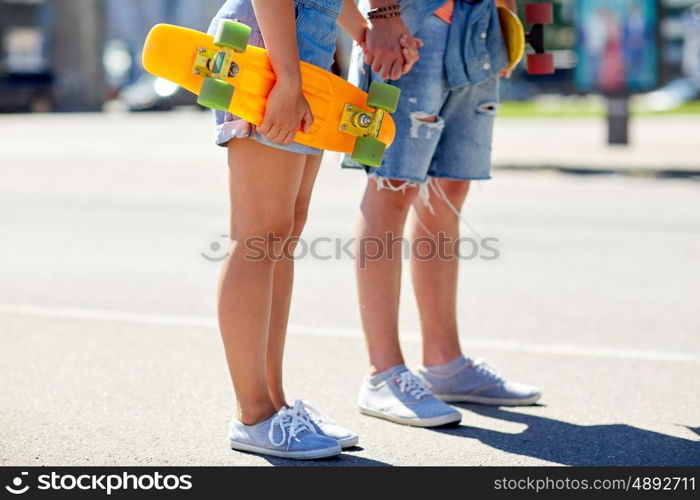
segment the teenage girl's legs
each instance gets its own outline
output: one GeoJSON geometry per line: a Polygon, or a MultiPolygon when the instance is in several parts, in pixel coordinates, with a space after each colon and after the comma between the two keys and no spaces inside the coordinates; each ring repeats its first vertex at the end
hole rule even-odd
{"type": "MultiPolygon", "coordinates": [[[[288,304],[289,285],[275,297],[273,287],[276,267],[275,254],[279,254],[286,239],[291,235],[295,225],[295,214],[307,163],[307,156],[265,146],[250,139],[230,141],[228,147],[231,208],[231,249],[221,271],[218,296],[218,316],[228,364],[238,403],[238,418],[244,424],[251,425],[270,418],[278,409],[270,398],[266,366],[267,362],[268,344],[272,338],[275,345],[284,339],[278,332],[280,320],[275,321],[275,334],[270,335],[273,300],[278,303],[288,304]]],[[[287,270],[288,279],[291,283],[291,274],[287,270]]],[[[278,345],[273,351],[282,351],[278,345]]]]}
{"type": "MultiPolygon", "coordinates": [[[[289,406],[286,401],[283,386],[283,354],[292,293],[294,272],[294,260],[285,258],[275,265],[273,281],[272,303],[267,351],[267,378],[269,395],[274,406],[278,409],[284,406],[289,406]]],[[[291,243],[287,247],[287,255],[293,255],[296,246],[295,241],[301,234],[305,224],[310,201],[313,188],[322,159],[322,155],[307,155],[303,174],[295,203],[294,216],[294,221],[291,233],[291,243]]]]}

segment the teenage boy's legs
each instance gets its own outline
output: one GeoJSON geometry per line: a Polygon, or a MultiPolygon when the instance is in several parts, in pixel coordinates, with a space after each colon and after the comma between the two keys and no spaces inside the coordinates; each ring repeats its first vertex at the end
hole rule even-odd
{"type": "Polygon", "coordinates": [[[382,167],[374,171],[368,182],[362,204],[358,227],[358,248],[357,277],[362,320],[368,346],[372,374],[364,380],[360,391],[359,402],[360,411],[365,414],[408,425],[427,427],[460,422],[461,414],[432,395],[405,366],[401,352],[398,334],[398,317],[402,261],[402,246],[401,241],[408,212],[421,191],[435,149],[440,139],[441,123],[436,116],[448,94],[444,77],[443,58],[449,26],[436,18],[430,18],[416,35],[425,42],[421,58],[412,70],[395,83],[402,90],[402,100],[394,116],[397,127],[397,137],[392,147],[388,149],[382,167]]]}
{"type": "Polygon", "coordinates": [[[406,181],[394,180],[382,180],[369,178],[361,205],[357,228],[358,243],[357,250],[356,273],[362,324],[368,348],[371,373],[376,374],[398,365],[404,364],[399,341],[398,319],[401,276],[402,270],[402,249],[400,243],[388,248],[395,241],[403,236],[407,214],[417,195],[418,188],[405,186],[401,189],[394,190],[390,188],[404,185],[406,181]],[[386,182],[389,187],[378,189],[377,182],[386,182]]]}
{"type": "MultiPolygon", "coordinates": [[[[460,87],[451,91],[440,112],[444,127],[428,172],[429,204],[416,205],[416,216],[411,233],[416,238],[434,239],[432,247],[444,250],[454,250],[454,246],[443,241],[457,242],[460,234],[461,210],[471,181],[490,179],[492,137],[495,118],[498,107],[498,79],[494,77],[481,83],[460,87]]],[[[426,259],[413,258],[411,263],[414,288],[419,309],[424,345],[423,366],[418,368],[421,381],[445,401],[511,405],[531,404],[541,396],[538,388],[506,381],[490,366],[481,360],[465,358],[460,351],[456,317],[456,306],[459,257],[453,253],[426,259]]]]}
{"type": "Polygon", "coordinates": [[[459,260],[453,243],[460,239],[461,213],[472,180],[490,178],[492,132],[498,104],[498,80],[494,78],[489,81],[476,85],[468,85],[451,90],[440,112],[444,127],[428,171],[429,179],[428,183],[429,203],[418,203],[414,205],[415,215],[411,222],[409,233],[412,241],[432,241],[431,246],[445,253],[429,259],[411,258],[411,274],[420,317],[423,340],[423,364],[429,366],[445,364],[461,356],[457,322],[457,291],[459,260]]]}
{"type": "Polygon", "coordinates": [[[459,259],[455,252],[454,244],[460,237],[460,220],[455,212],[460,211],[469,191],[470,181],[465,181],[431,178],[430,183],[431,198],[429,206],[419,200],[414,204],[414,214],[410,219],[408,232],[412,247],[417,248],[419,254],[424,251],[421,246],[439,250],[439,255],[434,255],[430,258],[418,258],[414,252],[410,262],[412,282],[419,313],[423,343],[423,364],[427,366],[446,364],[462,354],[459,341],[457,322],[457,290],[459,259]]]}
{"type": "MultiPolygon", "coordinates": [[[[444,80],[443,58],[447,27],[435,18],[429,17],[417,35],[426,42],[420,59],[412,72],[395,82],[402,90],[402,100],[395,116],[397,124],[397,140],[387,152],[386,161],[369,182],[363,202],[359,228],[360,246],[357,272],[362,320],[366,334],[373,376],[362,386],[360,402],[372,399],[371,381],[403,364],[398,335],[398,311],[401,265],[395,249],[392,260],[384,256],[374,260],[362,251],[371,252],[371,238],[379,238],[386,246],[390,239],[403,236],[403,224],[412,204],[416,207],[417,221],[410,232],[414,237],[442,234],[456,240],[459,236],[460,212],[471,180],[489,179],[493,123],[498,105],[498,80],[494,78],[481,84],[450,90],[444,80]]],[[[507,383],[485,364],[466,359],[461,355],[456,320],[458,261],[453,254],[443,261],[436,259],[422,267],[420,262],[413,271],[424,337],[424,365],[420,372],[423,383],[448,400],[468,400],[498,404],[528,404],[539,398],[539,391],[531,387],[507,383]],[[481,395],[469,400],[475,391],[481,395]],[[445,378],[448,386],[441,384],[445,378]]]]}
{"type": "Polygon", "coordinates": [[[449,26],[432,15],[415,35],[425,43],[420,58],[412,70],[393,84],[401,89],[402,97],[394,117],[397,129],[394,145],[387,149],[382,166],[371,172],[362,202],[358,230],[358,249],[357,276],[362,320],[367,339],[372,370],[377,373],[402,363],[398,337],[398,315],[401,272],[401,249],[398,244],[389,248],[389,244],[403,236],[406,219],[411,206],[419,194],[420,184],[424,182],[442,131],[437,115],[449,92],[444,76],[444,55],[449,26]],[[374,240],[382,242],[382,249],[375,248],[374,240]],[[378,256],[371,258],[375,250],[381,250],[378,256]]]}

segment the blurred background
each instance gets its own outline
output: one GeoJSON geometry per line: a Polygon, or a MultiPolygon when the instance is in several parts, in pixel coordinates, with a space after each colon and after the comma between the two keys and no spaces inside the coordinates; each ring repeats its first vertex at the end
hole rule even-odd
{"type": "MultiPolygon", "coordinates": [[[[0,0],[0,112],[102,110],[106,104],[120,104],[131,110],[161,110],[193,103],[193,99],[172,86],[145,75],[140,64],[140,50],[149,28],[160,21],[204,30],[222,2],[215,0],[0,0]]],[[[520,103],[506,108],[503,113],[533,113],[532,100],[542,95],[571,97],[561,100],[560,112],[601,113],[604,108],[600,101],[576,98],[597,92],[616,93],[628,91],[645,95],[633,108],[639,111],[693,110],[700,91],[700,3],[692,0],[554,0],[556,24],[547,30],[547,44],[555,53],[557,72],[549,77],[530,77],[521,69],[504,87],[504,99],[520,103]],[[601,75],[598,68],[601,64],[609,69],[601,75]]],[[[347,69],[349,41],[341,36],[337,70],[343,75],[347,69]]],[[[548,111],[557,111],[550,97],[548,111]]]]}
{"type": "MultiPolygon", "coordinates": [[[[474,182],[463,215],[465,236],[497,238],[500,258],[464,260],[460,268],[458,317],[465,354],[488,359],[508,378],[542,387],[541,406],[512,409],[463,406],[463,426],[443,431],[409,429],[358,416],[354,395],[367,366],[351,258],[299,258],[290,320],[286,379],[290,398],[310,398],[337,420],[360,433],[362,447],[324,465],[700,465],[700,313],[700,3],[696,0],[555,0],[555,25],[546,27],[547,46],[555,52],[556,74],[542,77],[527,76],[522,65],[502,87],[504,100],[495,126],[493,181],[474,182]]],[[[225,445],[225,427],[234,403],[216,324],[215,284],[228,239],[228,184],[225,149],[213,146],[213,117],[196,106],[194,97],[144,73],[138,61],[148,28],[161,21],[205,30],[221,0],[0,0],[0,465],[110,465],[269,464],[263,458],[231,452],[225,445]]],[[[326,152],[314,193],[304,238],[349,242],[366,179],[362,172],[339,169],[340,155],[326,152]]],[[[408,364],[420,360],[420,324],[407,276],[402,283],[401,332],[408,364]]],[[[335,70],[345,73],[350,43],[341,37],[335,70]]]]}

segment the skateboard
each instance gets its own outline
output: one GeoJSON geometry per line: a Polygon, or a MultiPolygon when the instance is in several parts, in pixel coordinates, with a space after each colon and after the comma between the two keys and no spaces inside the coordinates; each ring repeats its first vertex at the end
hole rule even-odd
{"type": "Polygon", "coordinates": [[[499,5],[498,9],[501,26],[508,51],[510,63],[506,70],[511,71],[518,65],[525,55],[525,49],[528,44],[535,50],[527,55],[527,70],[529,74],[537,75],[554,74],[553,54],[546,52],[544,44],[544,25],[553,23],[553,9],[551,3],[537,3],[525,5],[525,22],[532,25],[531,31],[526,32],[522,23],[516,14],[504,6],[499,5]]]}
{"type": "MultiPolygon", "coordinates": [[[[143,66],[149,73],[168,80],[198,95],[198,103],[206,107],[227,111],[255,125],[259,125],[263,119],[267,97],[275,82],[275,75],[265,49],[248,45],[251,28],[239,22],[227,20],[221,22],[214,36],[179,26],[160,24],[152,28],[146,40],[143,52],[143,66]]],[[[299,130],[294,138],[295,142],[320,149],[350,153],[355,162],[374,167],[380,166],[385,149],[394,141],[396,129],[390,113],[396,112],[401,90],[391,85],[375,82],[367,93],[328,71],[301,61],[302,91],[310,106],[314,121],[307,134],[299,130]]]]}

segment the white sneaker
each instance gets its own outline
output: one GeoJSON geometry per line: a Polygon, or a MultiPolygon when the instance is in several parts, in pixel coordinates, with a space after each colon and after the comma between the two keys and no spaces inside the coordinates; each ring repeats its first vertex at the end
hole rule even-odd
{"type": "Polygon", "coordinates": [[[438,399],[427,389],[420,382],[403,364],[371,377],[366,377],[361,387],[359,399],[359,409],[362,414],[384,419],[401,424],[420,427],[432,427],[461,422],[461,416],[460,412],[438,399]]]}
{"type": "Polygon", "coordinates": [[[319,409],[315,407],[308,401],[302,401],[303,407],[308,417],[310,424],[318,434],[334,439],[338,442],[343,449],[352,447],[357,445],[359,441],[359,436],[348,429],[337,424],[333,419],[322,413],[319,409]]]}
{"type": "Polygon", "coordinates": [[[462,402],[492,405],[517,406],[534,404],[541,398],[541,391],[536,387],[507,381],[490,365],[479,358],[475,360],[461,356],[449,363],[433,367],[419,367],[418,376],[424,386],[428,388],[440,399],[447,402],[462,402]]]}
{"type": "Polygon", "coordinates": [[[258,424],[250,426],[244,424],[235,418],[232,419],[229,430],[229,439],[232,449],[290,459],[315,459],[335,456],[341,453],[341,448],[337,440],[316,433],[309,422],[309,418],[303,408],[301,401],[297,401],[292,408],[282,408],[276,415],[258,424]]]}

